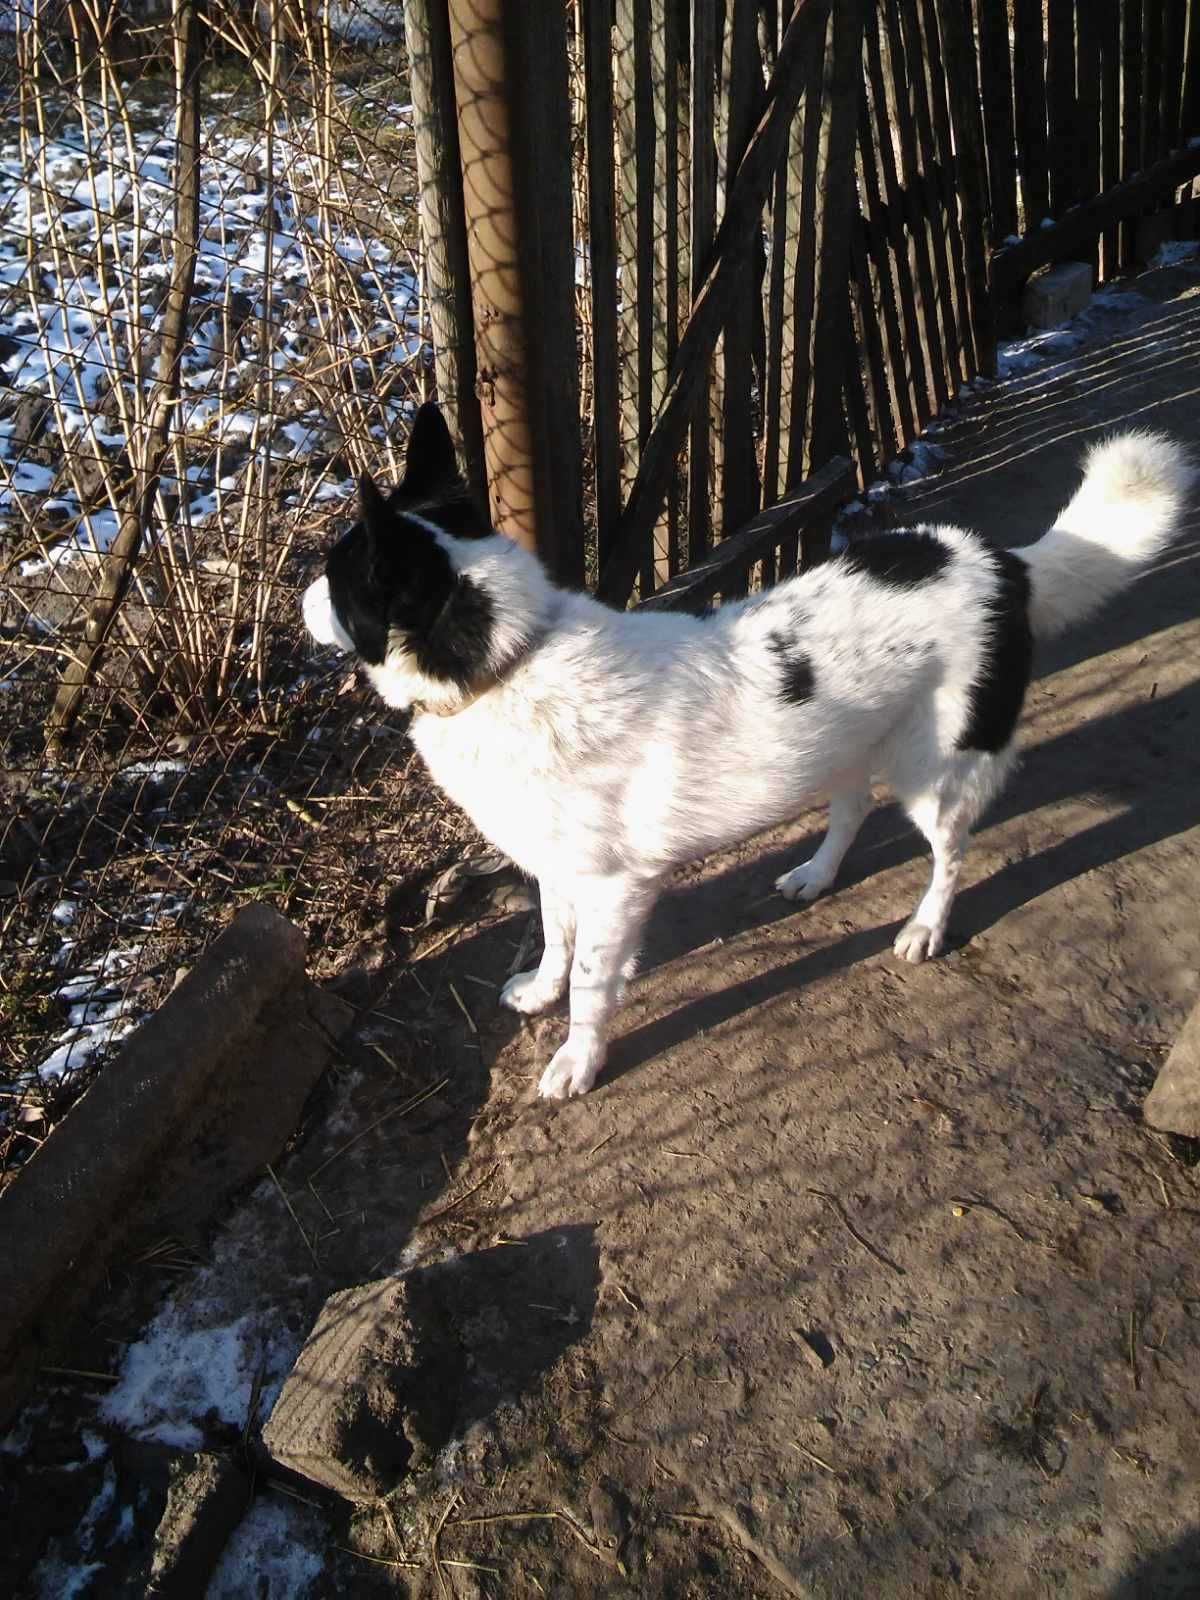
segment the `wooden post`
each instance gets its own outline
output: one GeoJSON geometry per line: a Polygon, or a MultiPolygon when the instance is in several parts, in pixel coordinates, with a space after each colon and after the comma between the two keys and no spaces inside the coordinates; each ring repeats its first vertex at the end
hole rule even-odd
{"type": "Polygon", "coordinates": [[[502,0],[450,0],[449,11],[480,400],[492,517],[495,526],[541,556],[556,578],[579,583],[583,575],[579,429],[564,11],[561,7],[503,5],[502,0]]]}
{"type": "Polygon", "coordinates": [[[486,500],[482,424],[476,388],[476,357],[448,11],[446,0],[404,0],[405,39],[409,51],[423,248],[439,402],[461,444],[472,489],[483,504],[486,500]]]}

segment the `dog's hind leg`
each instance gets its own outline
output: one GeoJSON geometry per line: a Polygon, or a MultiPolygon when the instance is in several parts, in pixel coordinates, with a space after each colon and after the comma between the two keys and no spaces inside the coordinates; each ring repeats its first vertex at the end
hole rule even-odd
{"type": "Polygon", "coordinates": [[[973,825],[1003,783],[1014,759],[1011,747],[995,755],[955,755],[932,782],[913,791],[897,786],[907,814],[929,841],[934,858],[930,884],[910,920],[901,929],[894,942],[894,952],[909,963],[919,963],[941,954],[967,842],[973,825]]]}
{"type": "Polygon", "coordinates": [[[570,979],[570,1021],[568,1037],[542,1074],[538,1092],[542,1098],[561,1099],[587,1092],[603,1065],[607,1049],[608,1026],[623,994],[625,969],[635,955],[647,915],[658,893],[658,884],[626,876],[582,879],[576,889],[577,930],[570,979]]]}
{"type": "Polygon", "coordinates": [[[860,784],[841,787],[831,793],[827,830],[824,840],[810,860],[795,867],[775,880],[775,887],[787,899],[814,900],[832,885],[844,857],[872,806],[869,782],[865,777],[860,784]]]}
{"type": "Polygon", "coordinates": [[[525,1015],[537,1014],[552,1007],[566,989],[574,949],[575,935],[574,910],[568,899],[543,880],[539,880],[539,886],[543,932],[543,953],[538,967],[511,977],[500,992],[500,1003],[509,1009],[525,1015]]]}

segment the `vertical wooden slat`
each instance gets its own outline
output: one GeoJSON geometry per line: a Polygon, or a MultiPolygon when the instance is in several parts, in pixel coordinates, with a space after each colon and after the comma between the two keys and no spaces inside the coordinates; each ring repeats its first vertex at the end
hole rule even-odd
{"type": "MultiPolygon", "coordinates": [[[[664,0],[663,35],[663,219],[664,223],[662,305],[665,363],[664,386],[678,347],[680,316],[681,254],[686,260],[686,249],[681,250],[681,238],[686,238],[687,219],[680,206],[680,30],[679,26],[680,0],[664,0]]],[[[667,528],[666,571],[659,573],[659,582],[679,572],[682,566],[680,477],[677,471],[668,489],[666,523],[667,528]]]]}
{"type": "Polygon", "coordinates": [[[986,241],[988,197],[984,163],[984,134],[979,96],[975,93],[976,57],[972,42],[970,0],[938,0],[945,59],[947,96],[953,130],[955,187],[959,195],[969,323],[975,370],[990,374],[994,371],[996,338],[988,272],[986,241]]]}
{"type": "Polygon", "coordinates": [[[791,125],[787,151],[776,174],[771,203],[771,232],[770,267],[767,294],[767,369],[764,403],[763,504],[768,507],[779,498],[784,489],[782,443],[787,428],[786,409],[790,401],[791,374],[794,362],[795,318],[787,314],[786,287],[794,278],[802,152],[803,110],[799,109],[791,125]]]}
{"type": "Polygon", "coordinates": [[[1181,94],[1181,134],[1184,141],[1200,135],[1200,0],[1187,0],[1186,28],[1184,54],[1184,76],[1181,94]]]}
{"type": "Polygon", "coordinates": [[[515,208],[512,220],[521,285],[527,363],[525,409],[531,437],[535,525],[538,551],[558,582],[579,586],[584,580],[578,357],[579,342],[575,296],[575,254],[566,8],[506,8],[502,10],[506,102],[510,119],[515,208]],[[539,96],[528,96],[524,87],[534,81],[542,87],[539,96]]]}
{"type": "MultiPolygon", "coordinates": [[[[724,332],[722,355],[722,533],[734,532],[748,521],[759,506],[759,488],[752,415],[753,350],[753,305],[758,293],[754,277],[755,260],[751,257],[739,269],[733,302],[724,332]]],[[[761,98],[763,84],[755,0],[733,0],[728,13],[725,50],[728,64],[725,73],[726,114],[725,189],[726,197],[749,140],[761,98]]]]}
{"type": "Polygon", "coordinates": [[[864,150],[871,150],[873,158],[866,171],[876,168],[882,180],[888,238],[891,244],[904,327],[903,357],[907,371],[897,371],[897,382],[905,382],[912,391],[917,432],[933,414],[933,364],[920,314],[905,207],[892,136],[892,123],[881,48],[882,19],[868,19],[865,35],[868,76],[872,106],[871,127],[864,126],[860,135],[864,150]]]}
{"type": "Polygon", "coordinates": [[[1162,90],[1164,71],[1163,53],[1164,45],[1164,0],[1143,0],[1142,22],[1143,26],[1143,163],[1148,166],[1163,154],[1162,90]]]}
{"type": "MultiPolygon", "coordinates": [[[[1099,194],[1101,185],[1101,36],[1103,0],[1076,0],[1076,89],[1078,120],[1078,146],[1077,191],[1080,199],[1087,199],[1099,194]]],[[[1094,281],[1099,269],[1099,240],[1080,253],[1091,262],[1094,281]]]]}
{"type": "MultiPolygon", "coordinates": [[[[930,374],[939,409],[948,401],[947,364],[938,317],[938,294],[935,282],[929,223],[922,200],[921,168],[917,123],[910,96],[912,92],[907,56],[902,37],[900,0],[882,0],[886,18],[889,67],[889,102],[899,139],[904,185],[904,201],[919,289],[921,323],[929,358],[930,374]]],[[[890,137],[886,125],[880,129],[881,141],[890,137]]]]}
{"type": "MultiPolygon", "coordinates": [[[[953,313],[959,357],[958,379],[961,383],[978,372],[964,254],[963,225],[959,210],[963,199],[963,175],[957,170],[950,124],[946,70],[935,0],[919,0],[919,14],[933,134],[932,158],[935,162],[942,213],[942,227],[952,275],[953,313]]],[[[1006,133],[1009,153],[1008,171],[1013,190],[1013,215],[1015,219],[1015,167],[1012,159],[1013,141],[1012,120],[1009,116],[1006,133]]],[[[958,95],[971,95],[974,89],[974,73],[970,79],[957,87],[958,95]]],[[[1005,42],[1007,63],[1007,36],[1005,42]]]]}
{"type": "MultiPolygon", "coordinates": [[[[885,335],[888,406],[891,422],[884,447],[885,455],[893,455],[920,430],[914,421],[912,364],[921,359],[910,283],[905,294],[894,266],[884,215],[868,101],[865,93],[860,103],[858,150],[859,178],[864,208],[862,228],[885,335]],[[901,318],[901,306],[913,328],[911,343],[906,344],[901,318]]],[[[869,19],[868,30],[875,24],[869,19]]]]}
{"type": "MultiPolygon", "coordinates": [[[[1107,190],[1119,182],[1121,166],[1120,134],[1121,118],[1120,93],[1120,0],[1098,0],[1101,61],[1101,189],[1107,190]]],[[[1102,238],[1101,273],[1104,278],[1111,278],[1119,271],[1118,252],[1119,228],[1115,225],[1105,230],[1102,238]]]]}
{"type": "Polygon", "coordinates": [[[617,313],[618,293],[614,178],[613,91],[613,0],[584,0],[584,28],[588,173],[590,275],[591,286],[594,443],[597,510],[597,566],[605,561],[621,510],[619,388],[617,357],[617,313]]]}
{"type": "MultiPolygon", "coordinates": [[[[1121,11],[1121,54],[1122,88],[1121,101],[1122,179],[1129,179],[1142,168],[1144,151],[1142,110],[1143,42],[1141,7],[1138,0],[1123,0],[1121,11]]],[[[1120,253],[1122,270],[1129,271],[1136,261],[1136,223],[1131,219],[1123,224],[1121,230],[1120,253]]]]}
{"type": "Polygon", "coordinates": [[[1039,226],[1050,210],[1048,171],[1049,165],[1043,20],[1043,0],[1013,0],[1015,109],[1016,133],[1021,184],[1021,231],[1030,232],[1039,226]]]}
{"type": "Polygon", "coordinates": [[[803,91],[802,163],[791,298],[794,346],[791,379],[786,398],[787,426],[780,436],[786,439],[786,456],[783,467],[785,485],[796,483],[804,476],[806,468],[812,389],[812,342],[817,279],[817,219],[821,199],[818,183],[818,163],[826,88],[826,66],[829,50],[829,7],[826,7],[808,59],[803,91]]]}
{"type": "Polygon", "coordinates": [[[895,455],[906,440],[898,440],[894,430],[882,337],[866,245],[866,226],[862,217],[854,216],[850,230],[851,282],[847,284],[844,337],[849,351],[862,350],[866,360],[866,373],[869,377],[869,393],[857,364],[850,362],[847,377],[848,407],[861,483],[870,483],[878,474],[880,453],[885,461],[895,455]]]}
{"type": "MultiPolygon", "coordinates": [[[[650,135],[645,140],[639,127],[639,222],[649,224],[639,231],[639,338],[650,345],[649,367],[643,366],[647,405],[639,404],[639,437],[644,444],[664,396],[676,334],[672,336],[670,302],[676,289],[672,269],[678,258],[672,244],[677,226],[675,144],[668,101],[673,96],[668,65],[672,40],[668,39],[669,19],[674,10],[673,0],[648,0],[645,13],[645,49],[637,49],[636,98],[638,118],[647,117],[650,135]],[[647,183],[641,181],[645,169],[651,174],[647,183]]],[[[671,485],[663,515],[655,530],[651,563],[644,569],[642,587],[644,594],[668,579],[672,572],[671,558],[678,507],[671,485]]]]}
{"type": "Polygon", "coordinates": [[[618,267],[618,357],[621,497],[623,505],[636,476],[639,459],[638,275],[637,220],[639,198],[637,181],[633,43],[635,27],[634,0],[615,0],[613,46],[614,110],[618,157],[616,180],[616,236],[618,267]]]}
{"type": "Polygon", "coordinates": [[[1013,79],[1009,51],[1009,22],[1007,5],[983,1],[979,8],[978,27],[980,81],[987,146],[987,163],[990,193],[991,241],[993,247],[1017,230],[1017,213],[1013,79]]]}
{"type": "MultiPolygon", "coordinates": [[[[714,115],[717,39],[715,14],[709,0],[695,0],[691,17],[690,59],[691,167],[690,218],[691,297],[694,302],[709,270],[715,227],[716,205],[716,165],[714,115]]],[[[700,562],[711,546],[711,437],[709,429],[709,384],[706,380],[690,430],[688,461],[688,565],[700,562]]]]}
{"type": "Polygon", "coordinates": [[[527,374],[526,327],[513,223],[515,205],[502,26],[496,0],[451,0],[449,9],[473,303],[487,479],[493,525],[530,548],[536,548],[535,503],[532,438],[526,410],[527,374]]]}
{"type": "Polygon", "coordinates": [[[470,484],[481,506],[487,503],[481,414],[476,388],[477,371],[460,154],[454,92],[450,31],[446,0],[404,0],[405,33],[409,54],[422,235],[439,402],[462,446],[470,484]]]}
{"type": "Polygon", "coordinates": [[[817,295],[813,323],[813,392],[817,402],[813,408],[807,471],[816,470],[834,456],[845,453],[849,442],[845,406],[848,389],[861,389],[861,369],[857,347],[847,340],[851,237],[859,216],[854,157],[859,101],[862,91],[862,46],[865,0],[838,0],[834,7],[826,111],[823,115],[817,181],[820,200],[817,252],[817,295]]]}
{"type": "Polygon", "coordinates": [[[1075,87],[1074,0],[1046,0],[1047,36],[1047,74],[1046,87],[1050,140],[1050,204],[1052,216],[1057,220],[1079,197],[1076,178],[1077,149],[1075,87]]]}
{"type": "Polygon", "coordinates": [[[1181,144],[1181,114],[1186,42],[1186,0],[1165,0],[1163,11],[1163,68],[1161,110],[1163,153],[1173,150],[1181,144]]]}
{"type": "MultiPolygon", "coordinates": [[[[653,0],[633,0],[634,163],[637,201],[634,222],[636,260],[635,279],[637,391],[637,433],[639,457],[650,434],[666,379],[664,337],[656,286],[656,267],[662,222],[661,195],[656,183],[659,146],[655,99],[654,50],[661,42],[661,32],[656,36],[653,0]]],[[[663,537],[661,517],[656,525],[654,538],[646,548],[640,570],[641,595],[648,595],[656,585],[656,555],[663,537]]]]}

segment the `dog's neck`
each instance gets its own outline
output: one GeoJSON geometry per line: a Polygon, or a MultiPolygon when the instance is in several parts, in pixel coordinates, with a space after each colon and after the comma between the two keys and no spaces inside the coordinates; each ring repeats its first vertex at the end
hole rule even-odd
{"type": "Polygon", "coordinates": [[[415,699],[410,706],[413,717],[428,715],[444,719],[452,718],[462,713],[507,681],[516,669],[522,665],[542,641],[539,637],[499,668],[482,674],[460,691],[460,696],[454,703],[441,704],[415,699]]]}

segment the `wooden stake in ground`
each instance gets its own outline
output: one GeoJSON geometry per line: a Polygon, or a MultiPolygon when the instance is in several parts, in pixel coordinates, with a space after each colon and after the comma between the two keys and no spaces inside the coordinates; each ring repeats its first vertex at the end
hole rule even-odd
{"type": "Polygon", "coordinates": [[[1144,1106],[1144,1118],[1152,1128],[1191,1137],[1200,1137],[1200,1001],[1197,1001],[1158,1075],[1144,1106]]]}
{"type": "Polygon", "coordinates": [[[504,6],[500,0],[450,0],[449,14],[476,345],[477,376],[492,519],[498,529],[539,554],[560,581],[580,582],[583,574],[578,401],[564,15],[560,8],[504,6]]]}
{"type": "Polygon", "coordinates": [[[152,512],[161,468],[168,447],[171,420],[179,398],[179,368],[193,286],[199,228],[199,122],[201,58],[196,0],[173,0],[173,23],[176,93],[176,197],[171,279],[163,315],[157,380],[141,438],[130,437],[130,450],[136,465],[135,480],[113,544],[106,557],[99,589],[86,622],[83,639],[68,659],[47,722],[47,752],[55,756],[77,717],[85,690],[99,665],[106,639],[130,585],[152,512]]]}

